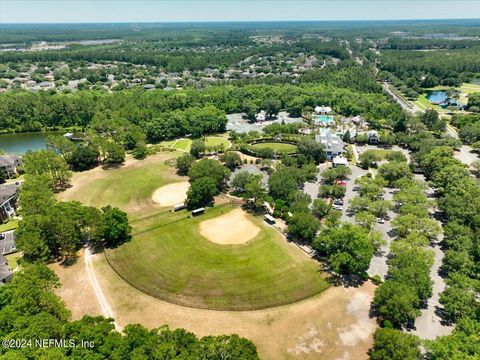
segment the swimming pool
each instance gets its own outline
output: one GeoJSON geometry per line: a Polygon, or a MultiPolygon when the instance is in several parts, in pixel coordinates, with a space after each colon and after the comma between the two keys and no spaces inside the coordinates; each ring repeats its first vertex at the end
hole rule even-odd
{"type": "Polygon", "coordinates": [[[334,121],[334,116],[330,115],[317,115],[315,119],[315,120],[317,123],[328,124],[334,121]]]}

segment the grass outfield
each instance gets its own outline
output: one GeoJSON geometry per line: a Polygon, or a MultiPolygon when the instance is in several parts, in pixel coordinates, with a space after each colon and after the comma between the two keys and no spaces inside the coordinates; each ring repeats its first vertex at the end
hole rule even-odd
{"type": "Polygon", "coordinates": [[[259,149],[270,148],[279,153],[287,153],[287,154],[296,152],[297,150],[297,146],[292,144],[273,142],[267,142],[263,143],[258,143],[251,146],[254,148],[259,149]]]}
{"type": "Polygon", "coordinates": [[[310,297],[326,289],[330,285],[322,278],[320,263],[310,259],[298,248],[286,242],[276,230],[263,224],[262,218],[248,216],[261,230],[258,236],[246,244],[226,246],[213,243],[199,235],[199,223],[235,209],[233,205],[221,205],[213,208],[209,208],[204,215],[194,218],[188,218],[189,213],[185,210],[177,213],[163,212],[141,216],[132,222],[134,240],[115,249],[107,250],[106,254],[111,265],[122,278],[140,290],[160,299],[188,306],[221,310],[248,310],[264,308],[291,303],[310,297]]]}
{"type": "Polygon", "coordinates": [[[136,161],[134,164],[115,169],[103,170],[99,168],[94,169],[88,172],[76,173],[73,179],[73,187],[64,192],[59,194],[59,199],[65,201],[72,200],[76,200],[90,206],[94,206],[99,208],[108,205],[118,207],[130,213],[134,212],[140,204],[149,202],[154,191],[163,185],[182,180],[175,174],[175,170],[165,164],[165,160],[172,156],[166,156],[161,154],[153,156],[141,161],[136,161]]]}

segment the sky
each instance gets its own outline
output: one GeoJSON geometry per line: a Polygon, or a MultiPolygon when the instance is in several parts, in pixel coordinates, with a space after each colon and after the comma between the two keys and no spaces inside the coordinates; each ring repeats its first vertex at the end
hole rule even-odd
{"type": "Polygon", "coordinates": [[[119,22],[161,22],[184,21],[242,21],[323,20],[358,20],[423,19],[455,19],[480,17],[480,0],[462,0],[458,1],[442,0],[285,0],[128,0],[0,0],[0,23],[70,23],[119,22]]]}

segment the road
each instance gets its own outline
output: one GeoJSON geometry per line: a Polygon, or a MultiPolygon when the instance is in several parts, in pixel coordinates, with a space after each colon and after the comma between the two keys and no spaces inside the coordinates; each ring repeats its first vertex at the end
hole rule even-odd
{"type": "Polygon", "coordinates": [[[414,114],[418,112],[423,112],[419,107],[404,100],[397,92],[392,85],[388,84],[389,83],[382,82],[382,86],[385,92],[386,92],[393,97],[393,98],[403,109],[412,114],[414,114]]]}
{"type": "Polygon", "coordinates": [[[121,331],[122,329],[116,321],[115,313],[114,313],[106,299],[102,289],[97,279],[94,269],[92,265],[92,256],[91,250],[87,247],[85,247],[84,258],[85,267],[87,275],[94,291],[98,302],[100,306],[105,317],[114,319],[114,326],[117,331],[121,331]]]}
{"type": "MultiPolygon", "coordinates": [[[[455,151],[454,157],[470,168],[472,168],[472,163],[476,161],[480,160],[479,156],[473,152],[473,150],[470,146],[466,145],[462,145],[458,151],[455,151]]],[[[451,136],[457,139],[459,138],[457,132],[453,127],[448,125],[446,131],[447,135],[451,136]]]]}
{"type": "MultiPolygon", "coordinates": [[[[430,277],[433,282],[432,296],[428,300],[426,308],[421,310],[421,315],[416,318],[413,333],[423,339],[435,339],[436,337],[450,334],[453,330],[453,326],[447,326],[443,324],[440,316],[438,316],[438,311],[443,307],[439,302],[440,295],[445,289],[445,280],[440,276],[439,271],[443,260],[444,254],[441,248],[441,244],[443,240],[443,233],[438,237],[437,241],[430,244],[429,248],[434,254],[434,263],[430,271],[430,277]]],[[[426,184],[424,175],[416,174],[415,178],[425,182],[426,184]]]]}

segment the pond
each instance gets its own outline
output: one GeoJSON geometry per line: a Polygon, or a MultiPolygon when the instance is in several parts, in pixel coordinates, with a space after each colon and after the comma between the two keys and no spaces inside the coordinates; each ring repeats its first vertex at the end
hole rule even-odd
{"type": "Polygon", "coordinates": [[[448,96],[446,91],[428,91],[426,97],[431,103],[436,104],[438,105],[443,103],[448,100],[448,96]]]}
{"type": "Polygon", "coordinates": [[[35,133],[24,133],[4,134],[0,135],[0,149],[7,153],[19,154],[23,154],[29,150],[37,150],[46,148],[45,140],[48,135],[55,134],[61,134],[63,133],[47,132],[37,132],[35,133]]]}

